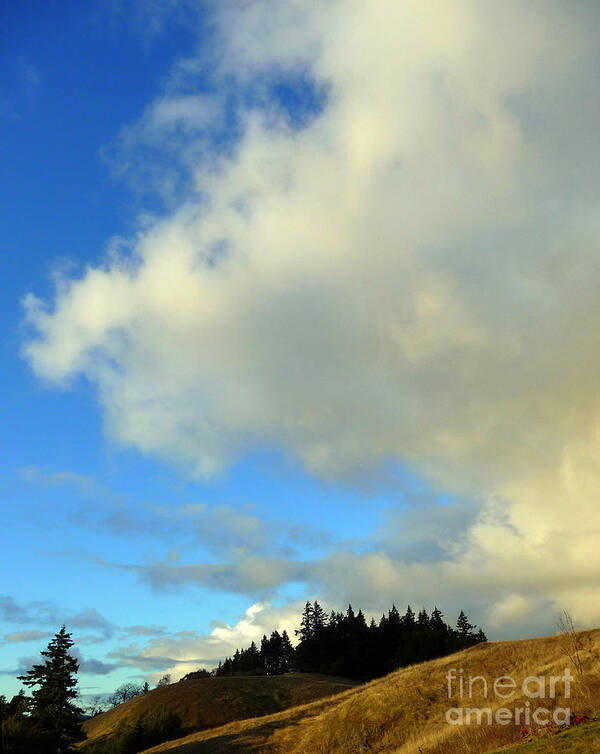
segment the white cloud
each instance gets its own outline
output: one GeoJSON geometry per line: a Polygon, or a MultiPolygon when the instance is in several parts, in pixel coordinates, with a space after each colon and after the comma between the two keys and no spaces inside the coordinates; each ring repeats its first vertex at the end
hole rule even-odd
{"type": "Polygon", "coordinates": [[[263,92],[237,113],[243,134],[234,151],[209,170],[203,160],[205,132],[219,122],[189,90],[169,90],[145,112],[140,128],[176,129],[194,187],[171,214],[141,230],[130,255],[114,255],[76,280],[64,278],[51,307],[30,295],[24,300],[34,333],[24,351],[37,375],[62,384],[82,373],[97,386],[109,434],[117,441],[205,475],[217,473],[259,441],[282,449],[316,475],[344,479],[391,458],[402,460],[440,486],[486,501],[459,551],[435,564],[415,564],[398,580],[403,563],[373,553],[364,563],[372,585],[392,585],[417,576],[424,583],[483,589],[502,606],[542,598],[577,609],[583,621],[599,620],[597,574],[600,403],[597,392],[599,297],[597,198],[595,180],[599,168],[596,55],[592,6],[567,7],[558,3],[408,2],[264,2],[226,2],[218,10],[215,82],[263,92]],[[300,74],[328,92],[324,110],[303,130],[294,129],[265,94],[267,81],[300,74]]]}
{"type": "Polygon", "coordinates": [[[142,648],[135,644],[119,648],[108,655],[132,667],[138,667],[146,671],[155,671],[150,677],[156,680],[167,671],[172,675],[173,680],[177,680],[187,673],[202,667],[209,669],[216,666],[219,660],[227,656],[232,656],[236,649],[247,647],[254,640],[259,647],[263,634],[269,635],[274,630],[282,631],[287,630],[291,640],[295,641],[294,630],[297,626],[302,606],[297,603],[281,606],[272,606],[269,602],[252,604],[233,626],[225,623],[216,625],[209,634],[198,634],[192,631],[186,631],[154,638],[142,648]]]}

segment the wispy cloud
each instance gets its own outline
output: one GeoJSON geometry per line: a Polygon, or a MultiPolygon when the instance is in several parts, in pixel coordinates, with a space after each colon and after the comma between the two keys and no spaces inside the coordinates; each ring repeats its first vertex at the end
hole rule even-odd
{"type": "Polygon", "coordinates": [[[142,654],[137,649],[136,645],[118,648],[108,653],[108,656],[115,659],[120,667],[128,667],[137,668],[144,672],[163,671],[167,669],[175,667],[179,664],[184,662],[198,665],[206,662],[206,660],[191,657],[187,660],[178,660],[172,657],[162,656],[155,654],[142,654]]]}
{"type": "Polygon", "coordinates": [[[27,466],[19,468],[19,473],[22,479],[28,482],[37,483],[52,486],[59,486],[65,484],[75,484],[86,488],[93,487],[94,481],[91,477],[71,471],[53,471],[33,466],[27,466]]]}
{"type": "Polygon", "coordinates": [[[152,538],[164,543],[167,538],[189,549],[204,548],[215,555],[249,553],[274,556],[291,555],[299,548],[319,550],[332,546],[334,538],[330,532],[305,522],[300,524],[272,517],[266,518],[264,509],[255,504],[189,503],[164,505],[151,502],[128,501],[123,497],[106,490],[94,500],[86,500],[84,504],[77,505],[67,513],[70,522],[82,527],[128,539],[145,539],[152,538]]]}
{"type": "Polygon", "coordinates": [[[4,635],[4,641],[11,643],[22,643],[49,638],[51,636],[50,632],[34,629],[27,630],[8,633],[4,635]]]}
{"type": "Polygon", "coordinates": [[[97,563],[102,566],[135,574],[139,580],[157,591],[165,590],[172,591],[191,585],[201,586],[225,592],[266,596],[272,595],[274,590],[288,582],[304,581],[303,575],[305,571],[304,564],[288,559],[253,555],[245,555],[235,561],[214,563],[209,562],[182,564],[169,559],[144,565],[115,563],[97,559],[97,563]]]}
{"type": "Polygon", "coordinates": [[[58,622],[56,607],[49,602],[43,602],[37,601],[26,604],[20,604],[12,597],[8,595],[0,595],[0,618],[5,622],[18,624],[27,623],[41,623],[45,624],[58,622]]]}
{"type": "MultiPolygon", "coordinates": [[[[93,638],[98,641],[108,638],[114,630],[114,626],[94,608],[88,608],[76,613],[61,607],[51,602],[40,602],[36,601],[24,604],[20,604],[12,597],[8,595],[0,595],[0,620],[9,624],[31,624],[35,626],[46,626],[57,628],[64,623],[71,628],[76,629],[80,636],[83,629],[91,629],[97,632],[96,637],[80,637],[84,640],[93,638]]],[[[43,632],[36,628],[9,634],[7,636],[29,636],[33,639],[36,632],[46,637],[47,631],[43,632]]]]}
{"type": "Polygon", "coordinates": [[[121,629],[125,635],[136,636],[159,636],[166,633],[166,626],[146,625],[134,625],[121,629]]]}
{"type": "Polygon", "coordinates": [[[18,472],[22,480],[30,484],[51,487],[71,486],[75,488],[84,494],[94,496],[105,496],[108,492],[104,486],[100,485],[93,476],[84,474],[70,470],[62,470],[58,471],[30,465],[19,468],[18,472]]]}

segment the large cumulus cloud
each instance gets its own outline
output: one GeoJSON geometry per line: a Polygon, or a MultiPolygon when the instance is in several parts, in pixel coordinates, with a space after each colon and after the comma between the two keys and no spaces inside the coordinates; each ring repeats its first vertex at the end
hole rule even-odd
{"type": "Polygon", "coordinates": [[[409,465],[437,486],[485,501],[459,550],[433,567],[466,589],[475,580],[495,595],[494,621],[513,613],[518,600],[553,600],[576,611],[584,621],[596,620],[599,512],[600,401],[596,385],[600,307],[596,176],[599,166],[595,28],[599,19],[594,4],[459,2],[260,2],[223,4],[215,12],[209,93],[193,91],[194,73],[210,62],[203,56],[178,63],[161,97],[126,134],[127,149],[140,139],[156,148],[153,181],[162,175],[171,212],[144,224],[125,252],[114,252],[76,279],[61,279],[51,304],[29,295],[25,303],[33,332],[24,351],[37,375],[61,384],[81,374],[96,385],[111,437],[206,476],[218,472],[258,443],[276,446],[322,478],[349,479],[392,458],[409,465]],[[323,99],[300,125],[284,113],[272,86],[284,80],[302,81],[323,99]],[[159,144],[170,145],[161,159],[159,144]]]}

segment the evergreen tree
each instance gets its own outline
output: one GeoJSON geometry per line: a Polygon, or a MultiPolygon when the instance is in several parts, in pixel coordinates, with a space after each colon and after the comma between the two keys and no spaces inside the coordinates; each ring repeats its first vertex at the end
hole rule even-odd
{"type": "Polygon", "coordinates": [[[260,654],[260,663],[266,673],[268,674],[268,666],[270,662],[270,650],[269,641],[264,633],[261,641],[260,654]]]}
{"type": "Polygon", "coordinates": [[[132,753],[141,751],[144,746],[147,736],[145,726],[142,717],[139,717],[130,729],[129,734],[126,741],[125,750],[132,753]]]}
{"type": "Polygon", "coordinates": [[[259,673],[262,667],[260,655],[259,651],[254,641],[252,641],[250,647],[245,651],[242,666],[242,670],[248,673],[259,673]]]}
{"type": "Polygon", "coordinates": [[[264,659],[264,667],[267,675],[277,675],[283,672],[282,667],[283,644],[281,636],[278,631],[274,631],[264,645],[263,655],[264,659]]]}
{"type": "Polygon", "coordinates": [[[300,625],[300,629],[295,629],[295,634],[300,637],[300,642],[310,640],[313,636],[313,607],[308,600],[303,611],[300,625]]]}
{"type": "Polygon", "coordinates": [[[360,609],[356,616],[355,621],[355,627],[357,631],[362,632],[366,629],[367,625],[362,609],[360,609]]]}
{"type": "Polygon", "coordinates": [[[259,653],[254,643],[247,649],[237,650],[233,658],[228,658],[216,671],[216,675],[232,675],[255,672],[255,668],[261,667],[268,675],[285,673],[293,669],[303,672],[316,672],[368,680],[409,664],[439,657],[486,640],[485,634],[480,630],[476,633],[463,612],[459,618],[458,629],[454,630],[447,625],[440,610],[436,607],[429,617],[424,607],[416,617],[410,605],[402,617],[394,605],[381,619],[378,625],[372,617],[369,626],[361,609],[356,614],[350,604],[345,613],[332,611],[328,619],[319,603],[307,601],[302,615],[301,624],[295,633],[299,638],[297,646],[293,647],[286,632],[280,634],[275,630],[268,639],[264,635],[259,653]],[[258,663],[254,658],[258,654],[258,663]]]}
{"type": "Polygon", "coordinates": [[[401,620],[403,628],[410,630],[414,627],[415,623],[415,613],[408,604],[407,610],[405,614],[401,620]]]}
{"type": "Polygon", "coordinates": [[[295,663],[294,662],[294,650],[286,630],[284,630],[281,636],[282,643],[281,666],[281,672],[284,673],[294,670],[295,663]]]}
{"type": "Polygon", "coordinates": [[[388,625],[395,629],[400,626],[401,622],[400,615],[394,603],[388,613],[388,625]]]}
{"type": "Polygon", "coordinates": [[[448,628],[446,624],[443,619],[443,615],[440,610],[436,606],[431,614],[430,621],[430,626],[435,634],[442,636],[446,636],[448,632],[448,628]]]}
{"type": "Polygon", "coordinates": [[[46,754],[62,754],[71,750],[71,745],[84,738],[80,723],[83,712],[75,703],[78,694],[76,689],[77,681],[76,676],[79,666],[78,660],[69,653],[74,644],[64,625],[50,642],[46,650],[40,653],[46,658],[43,664],[36,665],[24,675],[17,677],[27,686],[33,688],[31,707],[31,720],[33,727],[33,734],[38,740],[35,751],[46,754]]]}
{"type": "Polygon", "coordinates": [[[457,629],[461,637],[465,637],[469,635],[472,631],[474,627],[473,625],[469,623],[468,619],[463,610],[461,610],[457,620],[457,629]]]}
{"type": "Polygon", "coordinates": [[[327,622],[327,620],[325,612],[318,602],[316,600],[313,605],[312,616],[312,633],[314,637],[319,634],[325,626],[327,622]]]}

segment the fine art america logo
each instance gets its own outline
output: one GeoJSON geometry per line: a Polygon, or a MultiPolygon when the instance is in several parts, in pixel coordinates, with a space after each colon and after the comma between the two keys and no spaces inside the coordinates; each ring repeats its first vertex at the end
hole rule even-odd
{"type": "Polygon", "coordinates": [[[465,676],[463,669],[452,668],[446,673],[448,698],[453,699],[457,696],[460,701],[466,703],[476,695],[489,702],[498,702],[498,700],[511,700],[517,693],[520,700],[520,706],[500,706],[493,711],[491,706],[479,707],[451,707],[446,712],[446,721],[452,725],[506,725],[529,726],[533,724],[543,726],[552,722],[558,726],[568,725],[571,717],[571,708],[557,706],[549,700],[557,700],[557,689],[563,688],[562,699],[569,700],[571,693],[571,683],[573,677],[567,667],[562,676],[532,676],[525,678],[520,685],[511,676],[501,676],[490,682],[484,676],[465,676]]]}

